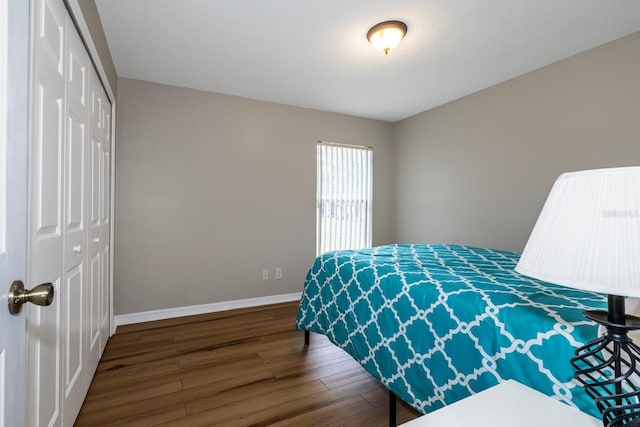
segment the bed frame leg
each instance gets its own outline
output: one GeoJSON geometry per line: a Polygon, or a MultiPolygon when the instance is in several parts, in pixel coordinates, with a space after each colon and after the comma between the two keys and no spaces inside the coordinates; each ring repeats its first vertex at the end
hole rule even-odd
{"type": "Polygon", "coordinates": [[[305,330],[304,333],[304,345],[307,346],[309,345],[310,339],[310,334],[309,330],[305,330]]]}
{"type": "Polygon", "coordinates": [[[396,409],[397,399],[395,394],[390,390],[388,391],[389,397],[389,406],[388,410],[389,416],[389,427],[395,427],[396,425],[396,409]]]}

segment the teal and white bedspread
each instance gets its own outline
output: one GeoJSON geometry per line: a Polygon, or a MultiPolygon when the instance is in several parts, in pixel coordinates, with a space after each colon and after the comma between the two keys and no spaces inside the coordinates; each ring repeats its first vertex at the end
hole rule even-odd
{"type": "Polygon", "coordinates": [[[323,334],[348,353],[395,394],[421,412],[429,412],[492,386],[504,380],[513,379],[594,415],[599,416],[594,403],[573,379],[573,370],[569,362],[576,348],[596,337],[598,326],[581,315],[585,309],[606,308],[606,296],[580,291],[527,278],[513,271],[519,259],[519,253],[456,245],[390,245],[362,250],[329,252],[317,258],[307,276],[297,316],[296,328],[323,334]]]}

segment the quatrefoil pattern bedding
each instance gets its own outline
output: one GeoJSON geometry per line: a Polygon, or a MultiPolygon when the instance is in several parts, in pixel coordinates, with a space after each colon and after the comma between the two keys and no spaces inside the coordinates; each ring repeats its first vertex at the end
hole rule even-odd
{"type": "Polygon", "coordinates": [[[580,291],[527,278],[514,272],[520,253],[456,245],[417,245],[391,245],[359,250],[329,252],[317,258],[307,276],[296,320],[297,329],[321,333],[348,353],[395,394],[421,412],[429,412],[492,386],[504,380],[514,379],[597,416],[597,411],[593,402],[573,379],[573,370],[569,362],[576,348],[597,336],[597,326],[582,316],[582,310],[606,307],[606,296],[580,291]]]}

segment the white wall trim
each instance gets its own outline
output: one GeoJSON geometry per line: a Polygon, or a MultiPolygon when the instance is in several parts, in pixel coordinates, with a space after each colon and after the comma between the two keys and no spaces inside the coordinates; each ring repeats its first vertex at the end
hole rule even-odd
{"type": "Polygon", "coordinates": [[[234,309],[260,306],[285,302],[298,301],[301,296],[301,291],[296,293],[282,294],[278,295],[221,302],[157,310],[119,315],[115,315],[115,325],[118,326],[137,323],[194,315],[210,313],[234,309]]]}

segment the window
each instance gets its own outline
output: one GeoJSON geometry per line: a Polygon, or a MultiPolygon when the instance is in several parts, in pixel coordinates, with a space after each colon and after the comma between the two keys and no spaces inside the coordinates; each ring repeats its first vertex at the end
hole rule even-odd
{"type": "Polygon", "coordinates": [[[344,249],[356,249],[371,246],[372,222],[372,148],[359,146],[344,145],[322,142],[318,142],[317,147],[317,201],[316,205],[317,227],[317,246],[316,251],[318,255],[328,251],[344,249]]]}

